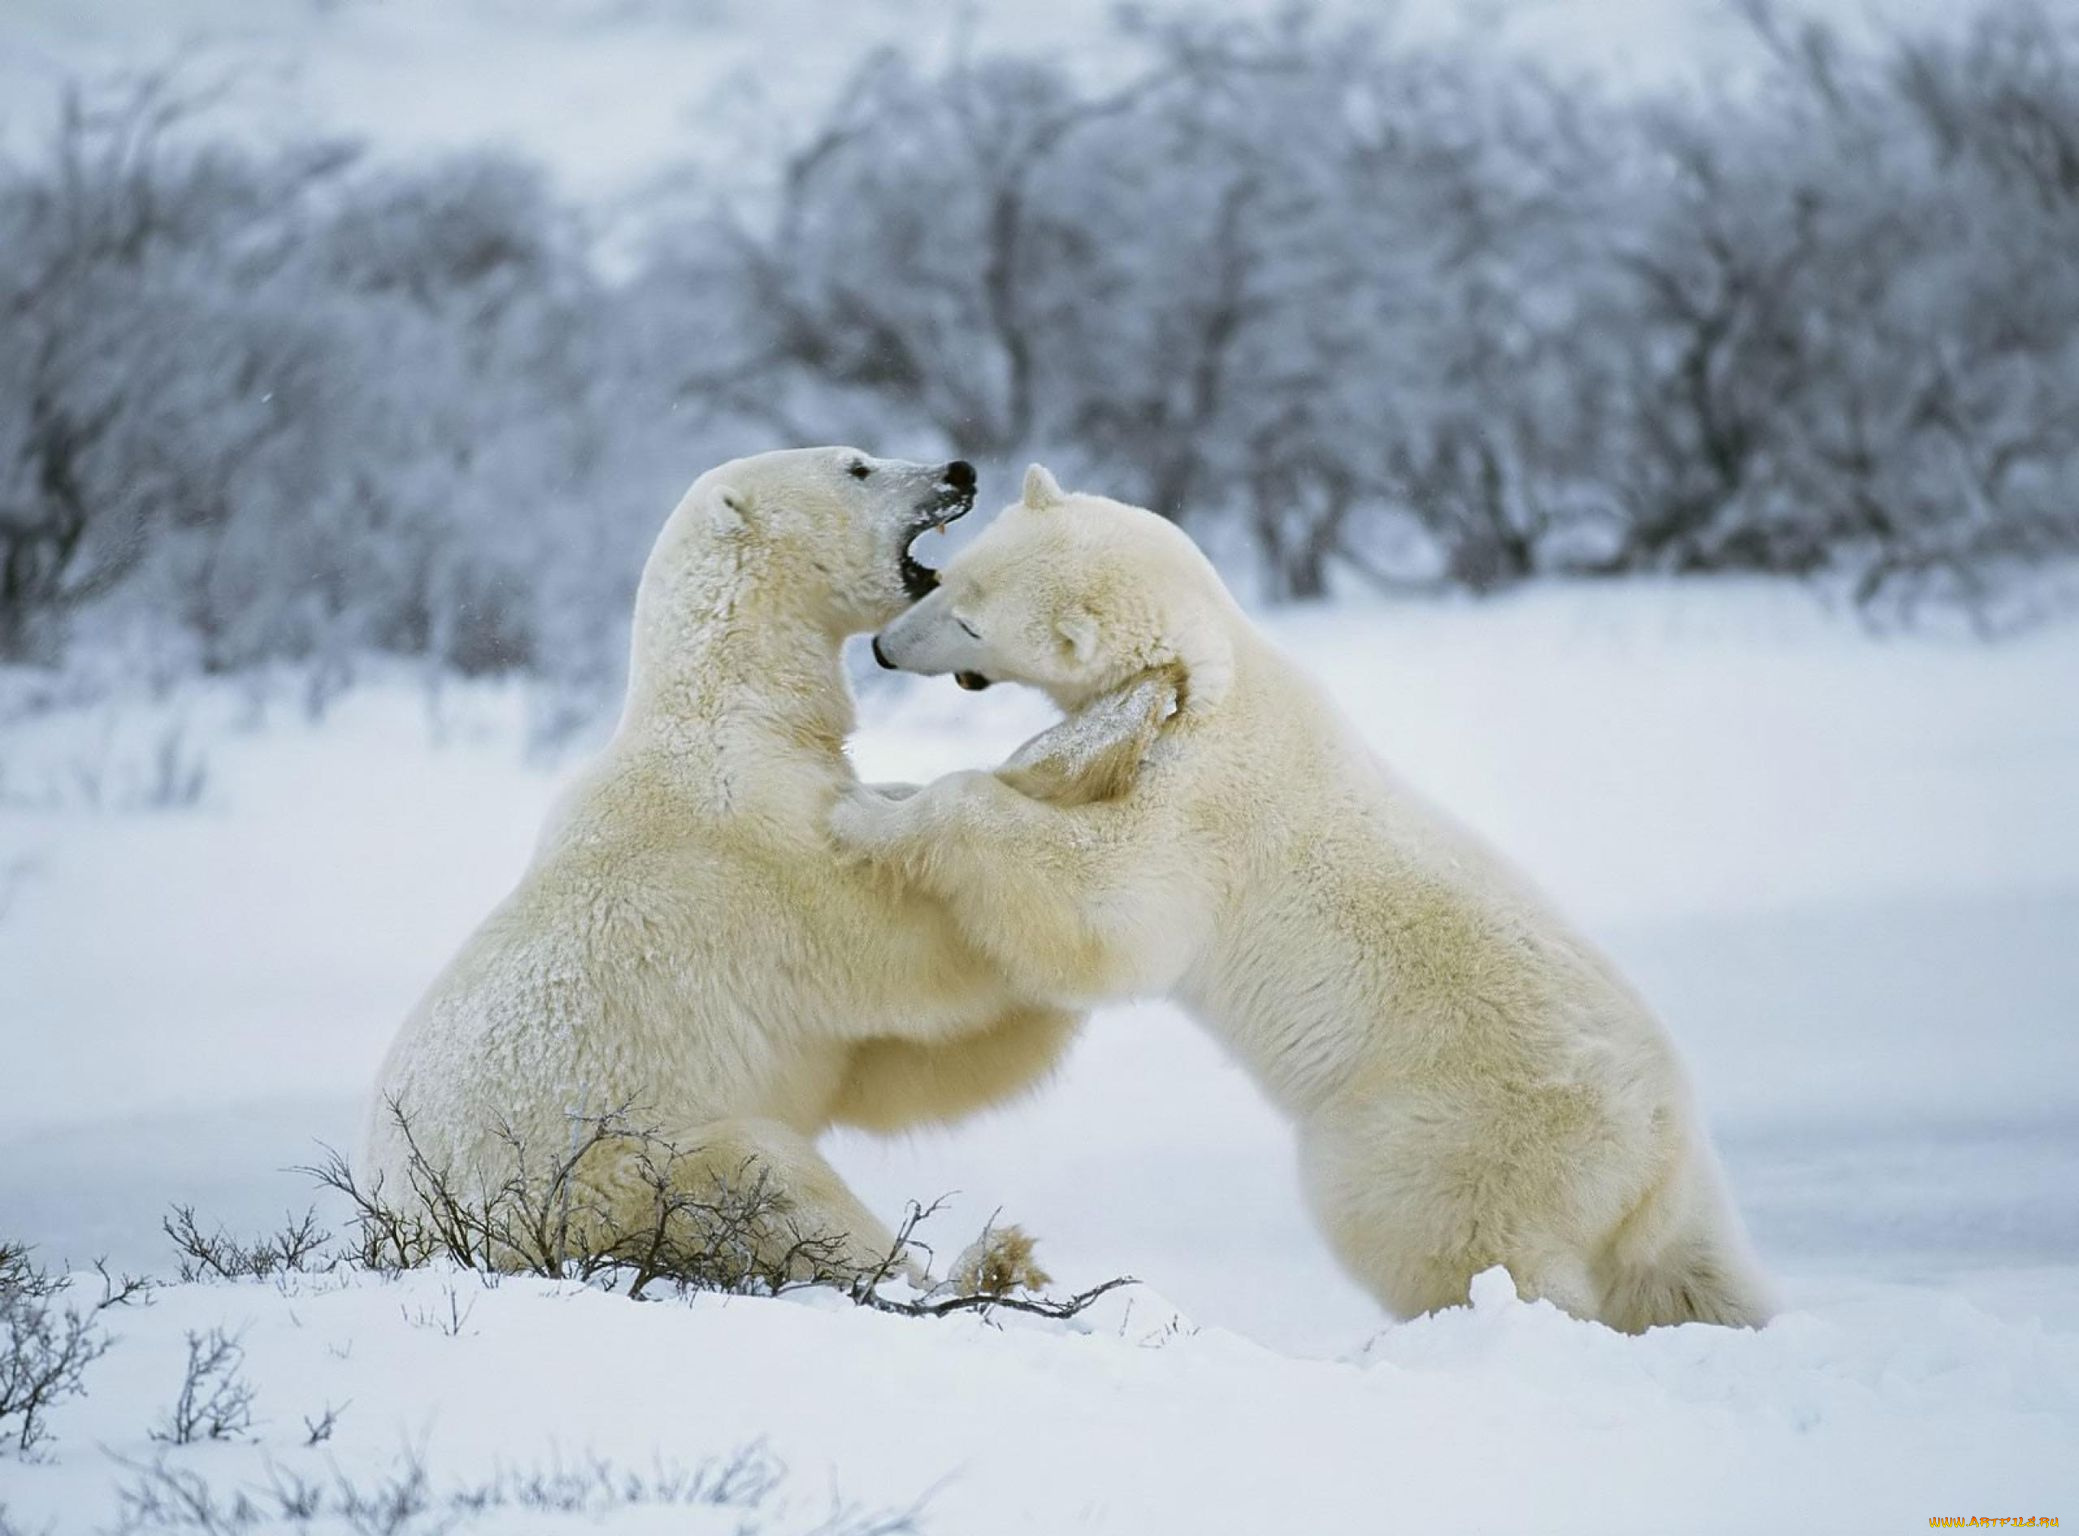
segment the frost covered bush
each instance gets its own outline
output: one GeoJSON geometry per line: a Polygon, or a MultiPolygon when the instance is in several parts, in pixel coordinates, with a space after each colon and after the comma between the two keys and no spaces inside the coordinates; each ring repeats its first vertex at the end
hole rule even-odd
{"type": "Polygon", "coordinates": [[[2079,235],[2079,34],[2046,12],[2016,5],[1992,11],[1963,43],[1904,45],[1882,60],[1852,56],[1824,30],[1798,30],[1760,13],[1779,68],[1727,126],[1665,122],[1668,189],[1626,257],[1638,289],[1637,388],[1661,406],[1625,438],[1624,473],[1636,504],[1612,563],[1675,570],[1739,566],[1797,572],[1846,567],[1863,599],[1918,596],[1940,580],[1971,602],[2010,568],[2072,549],[2079,528],[2079,273],[2065,256],[2079,235]]]}
{"type": "Polygon", "coordinates": [[[779,212],[739,239],[741,286],[764,304],[746,361],[872,393],[979,459],[1040,445],[1078,456],[1090,481],[1198,525],[1243,527],[1273,595],[1316,596],[1336,566],[1381,579],[1491,588],[1541,573],[1741,570],[1846,577],[1865,601],[1940,572],[1967,602],[2015,565],[2079,549],[2079,171],[2079,24],[2017,2],[1991,8],[1964,39],[1854,51],[1826,30],[1748,7],[1771,64],[1746,94],[1706,100],[1603,101],[1457,44],[1413,47],[1296,12],[1270,23],[1179,22],[1142,31],[1149,72],[1121,91],[1092,93],[1048,65],[980,59],[923,79],[897,60],[874,61],[779,179],[779,212]]]}
{"type": "MultiPolygon", "coordinates": [[[[307,1173],[346,1202],[353,1238],[344,1260],[354,1267],[388,1274],[442,1262],[486,1274],[521,1273],[600,1285],[638,1300],[655,1290],[773,1296],[809,1287],[835,1288],[859,1306],[914,1317],[1001,1308],[1059,1318],[1072,1317],[1110,1291],[1135,1282],[1120,1277],[1062,1299],[1039,1294],[1049,1278],[1033,1261],[1031,1239],[1016,1228],[987,1228],[954,1262],[949,1280],[923,1295],[908,1295],[907,1260],[931,1254],[918,1231],[941,1207],[911,1204],[886,1256],[864,1271],[846,1260],[843,1238],[802,1229],[787,1198],[763,1169],[749,1162],[724,1183],[684,1177],[688,1154],[623,1110],[573,1118],[567,1145],[530,1148],[514,1131],[503,1131],[511,1170],[493,1184],[431,1160],[420,1150],[403,1110],[389,1108],[410,1151],[404,1189],[364,1185],[336,1152],[307,1173]],[[649,1192],[649,1210],[640,1222],[615,1217],[585,1176],[603,1151],[625,1160],[649,1192]]],[[[273,1239],[252,1246],[203,1236],[190,1210],[177,1209],[165,1229],[202,1269],[228,1278],[327,1267],[312,1217],[291,1225],[273,1239]]]]}
{"type": "Polygon", "coordinates": [[[658,197],[608,270],[579,220],[526,165],[482,155],[378,166],[349,143],[263,148],[221,140],[163,79],[70,98],[45,149],[0,171],[0,660],[55,659],[92,624],[141,624],[181,666],[214,671],[293,659],[335,691],[371,651],[468,672],[528,668],[581,710],[614,690],[634,579],[665,507],[701,468],[779,442],[848,440],[1005,466],[1042,454],[1088,482],[1185,520],[1270,597],[1316,597],[1340,580],[1486,591],[1537,576],[1745,570],[1824,581],[1886,611],[1997,609],[2017,578],[2079,546],[2079,19],[2037,0],[1994,0],[1961,31],[1861,45],[1749,0],[1766,65],[1738,93],[1633,101],[1545,80],[1531,64],[1456,40],[1418,42],[1292,8],[1271,19],[1125,19],[1117,75],[1095,84],[1056,60],[964,51],[941,68],[877,53],[744,191],[658,197]]]}
{"type": "Polygon", "coordinates": [[[260,151],[211,138],[169,84],[153,78],[121,91],[69,96],[46,154],[0,174],[0,525],[0,660],[55,656],[81,615],[145,623],[208,672],[288,658],[340,674],[366,651],[421,656],[465,673],[528,666],[555,673],[575,648],[540,612],[544,593],[577,594],[603,615],[600,587],[633,586],[635,559],[606,525],[637,506],[644,537],[681,469],[651,480],[662,461],[697,456],[682,418],[625,453],[618,442],[628,394],[645,388],[621,356],[620,324],[569,218],[530,169],[478,156],[401,169],[367,165],[353,146],[326,144],[260,151]]]}
{"type": "Polygon", "coordinates": [[[410,1150],[405,1188],[362,1184],[346,1160],[335,1153],[309,1173],[346,1202],[354,1235],[349,1260],[359,1267],[388,1273],[443,1262],[488,1273],[516,1272],[606,1284],[637,1298],[659,1282],[685,1290],[775,1295],[801,1285],[849,1282],[856,1276],[838,1267],[841,1243],[794,1229],[785,1203],[760,1171],[748,1168],[737,1182],[696,1194],[673,1180],[681,1153],[622,1112],[574,1118],[568,1145],[547,1149],[527,1146],[515,1131],[501,1133],[511,1154],[510,1171],[493,1184],[431,1160],[420,1150],[404,1112],[390,1108],[410,1150]],[[634,1229],[617,1222],[583,1175],[601,1153],[629,1155],[653,1195],[649,1219],[634,1229]]]}
{"type": "Polygon", "coordinates": [[[340,1470],[318,1479],[275,1468],[264,1486],[223,1488],[199,1471],[176,1467],[163,1457],[138,1470],[120,1490],[119,1536],[165,1531],[202,1532],[214,1536],[277,1531],[354,1533],[358,1536],[443,1536],[449,1532],[517,1530],[545,1522],[602,1527],[629,1512],[675,1512],[652,1528],[756,1536],[781,1529],[807,1536],[900,1536],[919,1531],[920,1510],[868,1510],[835,1501],[828,1516],[809,1528],[794,1521],[776,1528],[777,1500],[788,1480],[787,1468],[761,1444],[752,1444],[721,1460],[694,1466],[663,1464],[647,1469],[627,1468],[599,1456],[551,1466],[507,1469],[491,1479],[439,1487],[421,1454],[407,1452],[389,1473],[358,1478],[340,1470]]]}
{"type": "Polygon", "coordinates": [[[243,1439],[251,1429],[255,1390],[243,1373],[244,1352],[238,1340],[219,1328],[186,1334],[187,1356],[182,1382],[174,1402],[152,1434],[153,1439],[169,1445],[183,1446],[204,1440],[243,1439]]]}
{"type": "Polygon", "coordinates": [[[28,1249],[0,1241],[0,1447],[23,1457],[37,1452],[50,1437],[47,1415],[56,1404],[85,1392],[86,1368],[108,1351],[113,1341],[99,1322],[99,1313],[139,1298],[146,1290],[145,1282],[103,1274],[103,1295],[97,1303],[83,1308],[63,1299],[75,1281],[70,1275],[53,1274],[33,1263],[28,1249]]]}
{"type": "Polygon", "coordinates": [[[162,1221],[162,1229],[172,1241],[179,1256],[178,1275],[183,1283],[204,1279],[264,1279],[283,1274],[325,1272],[336,1266],[337,1258],[326,1249],[333,1235],[318,1226],[314,1210],[287,1221],[279,1230],[250,1241],[241,1241],[221,1227],[205,1232],[191,1206],[176,1205],[162,1221]]]}

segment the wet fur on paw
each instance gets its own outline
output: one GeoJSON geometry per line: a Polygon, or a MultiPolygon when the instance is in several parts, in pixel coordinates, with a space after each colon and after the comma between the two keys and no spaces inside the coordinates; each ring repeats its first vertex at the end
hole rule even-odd
{"type": "Polygon", "coordinates": [[[1051,1282],[1051,1276],[1036,1263],[1036,1240],[1017,1225],[998,1227],[992,1224],[955,1259],[947,1284],[958,1294],[1009,1295],[1018,1290],[1039,1291],[1051,1282]]]}

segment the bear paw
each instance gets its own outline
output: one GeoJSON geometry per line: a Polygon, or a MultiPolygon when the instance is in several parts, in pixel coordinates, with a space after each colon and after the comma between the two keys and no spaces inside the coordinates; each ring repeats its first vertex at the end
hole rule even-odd
{"type": "Polygon", "coordinates": [[[1003,1296],[1019,1290],[1038,1291],[1050,1283],[1051,1277],[1035,1260],[1036,1240],[1017,1225],[1000,1226],[990,1225],[955,1259],[946,1285],[959,1294],[1003,1296]]]}

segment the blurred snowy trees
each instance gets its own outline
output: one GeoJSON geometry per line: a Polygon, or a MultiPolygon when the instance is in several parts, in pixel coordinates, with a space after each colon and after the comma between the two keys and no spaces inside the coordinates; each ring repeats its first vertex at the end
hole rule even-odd
{"type": "Polygon", "coordinates": [[[631,569],[703,444],[657,426],[675,419],[628,358],[627,317],[596,275],[575,226],[530,171],[493,159],[465,159],[402,170],[364,165],[350,147],[321,145],[263,154],[182,132],[182,103],[156,80],[101,102],[69,101],[50,153],[0,184],[0,655],[49,655],[83,612],[132,622],[206,671],[286,657],[331,667],[369,649],[424,656],[466,672],[539,663],[567,618],[624,606],[631,569]]]}
{"type": "Polygon", "coordinates": [[[133,622],[210,670],[287,656],[328,666],[379,649],[470,671],[520,665],[575,679],[610,671],[639,559],[678,488],[717,457],[790,441],[848,439],[899,452],[953,451],[1006,469],[1043,454],[1073,480],[1155,507],[1204,535],[1271,597],[1316,597],[1340,581],[1492,589],[1538,575],[1747,570],[1831,581],[1869,604],[1986,606],[2024,568],[2079,552],[2079,28],[2059,12],[2014,0],[1956,35],[1857,49],[1757,2],[1748,8],[1770,63],[1759,80],[1711,99],[1603,100],[1467,47],[1415,46],[1295,11],[1273,22],[1129,21],[1119,43],[1134,68],[1102,88],[1042,60],[976,55],[931,74],[892,54],[869,59],[757,195],[661,209],[638,256],[607,279],[579,223],[527,168],[490,158],[380,167],[340,144],[260,151],[200,135],[161,83],[69,105],[46,154],[0,170],[0,656],[52,655],[94,615],[133,622]]]}
{"type": "Polygon", "coordinates": [[[878,60],[784,180],[778,215],[738,238],[744,288],[764,297],[771,326],[749,336],[738,374],[838,382],[982,459],[1042,448],[1072,461],[1081,477],[1205,529],[1229,520],[1246,530],[1272,595],[1317,596],[1337,565],[1379,579],[1494,587],[1544,572],[1749,570],[1844,576],[1867,599],[1938,583],[1969,600],[2012,565],[2073,548],[2079,527],[2079,32],[2026,5],[1995,8],[1966,39],[1861,54],[1755,6],[1773,66],[1754,88],[1716,101],[1599,102],[1465,49],[1412,49],[1296,14],[1272,25],[1171,25],[1142,32],[1150,70],[1135,86],[1102,96],[1034,64],[980,60],[930,80],[878,60]]]}

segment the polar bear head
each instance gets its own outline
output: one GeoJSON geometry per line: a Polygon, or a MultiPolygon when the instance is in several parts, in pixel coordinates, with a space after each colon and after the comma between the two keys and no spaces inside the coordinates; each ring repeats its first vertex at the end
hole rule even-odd
{"type": "Polygon", "coordinates": [[[871,630],[934,589],[938,575],[911,555],[911,545],[926,531],[943,526],[972,509],[976,472],[965,460],[929,464],[881,458],[845,446],[768,452],[724,463],[699,477],[667,522],[646,567],[638,602],[637,631],[674,644],[718,610],[783,606],[836,637],[871,630]]]}
{"type": "Polygon", "coordinates": [[[998,680],[1039,687],[1070,711],[1149,672],[1173,672],[1191,704],[1203,707],[1223,692],[1232,667],[1231,633],[1240,612],[1210,562],[1180,528],[1151,512],[1097,496],[1065,493],[1044,466],[1027,470],[1021,500],[1001,513],[980,537],[945,567],[937,589],[876,636],[873,653],[883,666],[929,675],[952,674],[963,687],[978,689],[998,680]]]}

